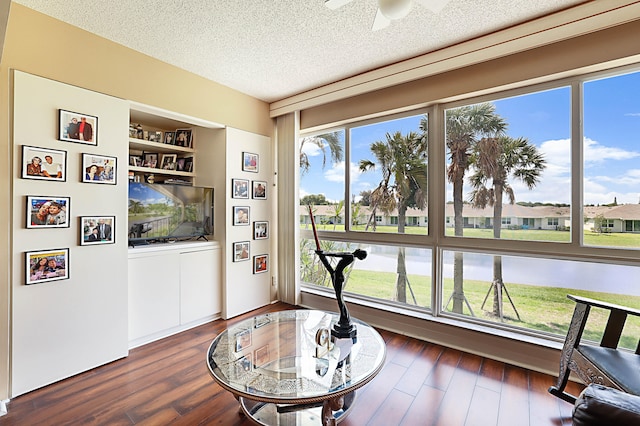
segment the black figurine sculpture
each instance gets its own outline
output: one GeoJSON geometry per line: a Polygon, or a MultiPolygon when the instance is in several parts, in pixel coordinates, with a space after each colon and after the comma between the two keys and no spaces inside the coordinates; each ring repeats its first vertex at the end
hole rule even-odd
{"type": "Polygon", "coordinates": [[[331,332],[332,336],[339,338],[350,338],[354,339],[357,335],[357,331],[355,327],[351,322],[350,316],[347,308],[344,302],[343,295],[344,279],[344,269],[352,263],[356,258],[362,260],[366,258],[367,252],[357,248],[353,253],[343,252],[328,252],[326,253],[321,250],[316,250],[317,254],[330,275],[335,292],[340,314],[339,322],[335,324],[331,332]],[[335,268],[334,268],[326,257],[340,258],[335,268]]]}

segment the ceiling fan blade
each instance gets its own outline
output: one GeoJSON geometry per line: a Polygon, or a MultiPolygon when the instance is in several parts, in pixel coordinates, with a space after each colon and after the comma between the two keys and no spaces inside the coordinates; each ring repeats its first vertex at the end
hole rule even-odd
{"type": "Polygon", "coordinates": [[[346,4],[351,2],[353,0],[325,0],[325,6],[329,8],[330,9],[334,10],[346,4]]]}
{"type": "Polygon", "coordinates": [[[372,26],[372,31],[376,31],[387,27],[392,22],[382,14],[379,8],[378,7],[376,14],[373,25],[372,26]]]}
{"type": "Polygon", "coordinates": [[[450,0],[414,0],[419,4],[437,14],[438,13],[443,9],[450,0]]]}

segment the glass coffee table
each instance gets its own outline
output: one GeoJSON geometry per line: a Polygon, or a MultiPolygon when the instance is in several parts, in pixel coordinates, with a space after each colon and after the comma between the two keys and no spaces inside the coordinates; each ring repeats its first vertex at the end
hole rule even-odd
{"type": "Polygon", "coordinates": [[[355,391],[373,379],[383,366],[386,351],[384,341],[376,330],[367,324],[356,319],[351,319],[357,330],[356,339],[331,339],[330,331],[339,318],[339,314],[313,310],[292,310],[266,314],[245,320],[228,328],[212,341],[207,354],[207,365],[214,380],[237,398],[243,412],[257,423],[263,425],[333,425],[343,419],[355,400],[355,391]]]}

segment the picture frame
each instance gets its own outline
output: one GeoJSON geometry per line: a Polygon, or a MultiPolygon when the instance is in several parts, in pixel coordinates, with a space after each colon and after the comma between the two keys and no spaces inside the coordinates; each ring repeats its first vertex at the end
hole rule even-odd
{"type": "Polygon", "coordinates": [[[115,157],[85,153],[82,153],[82,182],[85,183],[116,185],[117,173],[117,158],[115,157]]]}
{"type": "Polygon", "coordinates": [[[115,244],[115,216],[80,216],[80,228],[80,245],[83,246],[107,244],[115,244]]]}
{"type": "Polygon", "coordinates": [[[240,352],[247,348],[251,346],[252,342],[252,333],[251,329],[245,329],[235,334],[235,352],[240,352]]]}
{"type": "Polygon", "coordinates": [[[193,172],[193,157],[187,157],[186,156],[185,161],[184,171],[189,173],[193,172]]]}
{"type": "Polygon", "coordinates": [[[25,284],[29,285],[67,279],[69,278],[69,248],[34,251],[29,251],[25,253],[25,284]]]}
{"type": "Polygon", "coordinates": [[[253,273],[256,274],[264,273],[268,271],[269,267],[269,258],[268,254],[264,254],[260,255],[257,255],[253,257],[253,273]]]}
{"type": "Polygon", "coordinates": [[[243,156],[242,169],[244,171],[257,173],[259,170],[259,158],[258,154],[246,152],[243,152],[243,156]]]}
{"type": "Polygon", "coordinates": [[[250,223],[250,208],[247,206],[233,206],[233,226],[248,226],[250,223]]]}
{"type": "Polygon", "coordinates": [[[267,198],[267,182],[265,181],[252,181],[252,199],[266,200],[267,198]]]}
{"type": "Polygon", "coordinates": [[[187,148],[192,148],[192,129],[176,129],[175,134],[175,145],[187,148]]]}
{"type": "Polygon", "coordinates": [[[63,109],[59,109],[59,131],[58,140],[91,145],[96,146],[98,137],[98,117],[82,113],[70,111],[63,109]]]}
{"type": "Polygon", "coordinates": [[[150,142],[163,143],[163,135],[162,131],[150,131],[149,134],[148,139],[150,142]]]}
{"type": "Polygon", "coordinates": [[[235,262],[248,261],[250,257],[249,255],[250,251],[250,241],[242,241],[240,242],[233,242],[233,261],[235,262]]]}
{"type": "Polygon", "coordinates": [[[70,197],[42,196],[36,196],[28,195],[26,198],[26,228],[30,229],[43,228],[69,228],[70,206],[70,197]]]}
{"type": "Polygon", "coordinates": [[[257,368],[266,364],[270,361],[269,350],[269,346],[268,344],[259,348],[254,351],[254,364],[257,368]]]}
{"type": "Polygon", "coordinates": [[[253,221],[253,226],[254,240],[268,239],[269,237],[269,222],[267,221],[255,221],[254,223],[253,221]]]}
{"type": "Polygon", "coordinates": [[[143,163],[142,157],[137,155],[130,155],[129,158],[129,165],[131,166],[140,167],[143,163]]]}
{"type": "Polygon", "coordinates": [[[175,132],[171,131],[166,131],[168,132],[165,132],[163,141],[165,144],[174,145],[175,145],[175,132]]]}
{"type": "Polygon", "coordinates": [[[175,170],[176,166],[177,154],[163,154],[162,157],[161,166],[160,168],[164,170],[175,170]]]}
{"type": "Polygon", "coordinates": [[[25,179],[31,179],[66,182],[67,156],[67,151],[45,148],[23,145],[22,154],[22,170],[21,177],[25,179]]]}
{"type": "Polygon", "coordinates": [[[245,179],[232,179],[232,198],[243,199],[249,199],[249,180],[245,179]]]}
{"type": "Polygon", "coordinates": [[[153,168],[157,168],[158,166],[158,153],[143,153],[143,160],[142,167],[153,168]]]}
{"type": "Polygon", "coordinates": [[[185,171],[185,167],[186,159],[184,158],[178,158],[176,161],[176,171],[185,171]]]}

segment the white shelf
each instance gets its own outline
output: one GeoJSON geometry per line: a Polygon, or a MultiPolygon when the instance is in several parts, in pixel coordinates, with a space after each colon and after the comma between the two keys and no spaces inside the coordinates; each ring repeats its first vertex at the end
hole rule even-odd
{"type": "Polygon", "coordinates": [[[129,138],[129,145],[130,149],[148,152],[159,153],[191,154],[195,153],[195,149],[178,146],[139,139],[133,138],[129,138]]]}
{"type": "Polygon", "coordinates": [[[158,168],[154,168],[135,166],[129,166],[129,171],[159,175],[174,176],[191,177],[195,177],[195,173],[191,172],[178,171],[172,170],[167,170],[158,168]]]}

